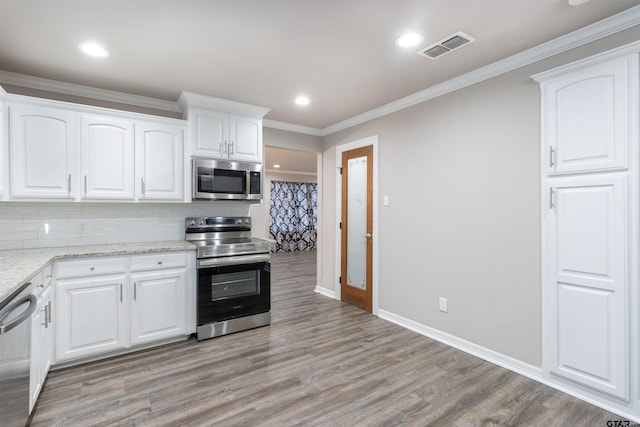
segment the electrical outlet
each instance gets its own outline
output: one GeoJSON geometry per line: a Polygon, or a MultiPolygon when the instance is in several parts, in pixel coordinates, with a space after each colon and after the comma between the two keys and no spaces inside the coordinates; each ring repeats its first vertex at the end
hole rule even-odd
{"type": "Polygon", "coordinates": [[[448,303],[447,298],[441,297],[439,299],[439,310],[442,312],[447,313],[448,311],[448,303]]]}

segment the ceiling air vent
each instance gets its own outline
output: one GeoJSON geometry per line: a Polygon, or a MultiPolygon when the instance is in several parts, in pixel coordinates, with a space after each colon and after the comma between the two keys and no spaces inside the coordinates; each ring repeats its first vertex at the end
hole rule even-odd
{"type": "Polygon", "coordinates": [[[470,43],[476,40],[475,38],[463,32],[458,32],[428,47],[417,52],[417,54],[427,57],[431,59],[435,59],[443,55],[470,43]]]}

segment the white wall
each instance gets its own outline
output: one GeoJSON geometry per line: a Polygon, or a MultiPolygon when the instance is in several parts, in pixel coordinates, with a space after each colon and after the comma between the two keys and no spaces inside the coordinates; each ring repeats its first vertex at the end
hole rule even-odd
{"type": "MultiPolygon", "coordinates": [[[[325,137],[323,187],[329,191],[335,187],[335,146],[374,135],[379,135],[379,201],[383,195],[390,195],[390,207],[379,206],[380,281],[380,309],[463,339],[537,367],[541,364],[540,232],[539,117],[539,88],[530,78],[532,74],[637,40],[637,27],[608,38],[344,131],[325,137]],[[439,296],[448,297],[449,311],[446,315],[438,310],[439,296]]],[[[332,292],[335,288],[335,267],[331,265],[335,246],[335,199],[325,193],[323,207],[323,277],[319,284],[332,292]]]]}

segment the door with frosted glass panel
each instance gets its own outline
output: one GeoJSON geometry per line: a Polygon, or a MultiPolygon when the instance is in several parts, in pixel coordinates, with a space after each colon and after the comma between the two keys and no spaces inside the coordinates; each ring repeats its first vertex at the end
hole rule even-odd
{"type": "Polygon", "coordinates": [[[342,153],[342,176],[341,263],[341,296],[342,300],[368,311],[372,311],[372,268],[373,192],[373,146],[367,146],[342,153]]]}

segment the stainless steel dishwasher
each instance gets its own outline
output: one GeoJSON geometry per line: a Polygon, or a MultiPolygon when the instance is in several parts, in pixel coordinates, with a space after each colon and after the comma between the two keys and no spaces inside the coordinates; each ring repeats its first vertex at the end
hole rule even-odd
{"type": "Polygon", "coordinates": [[[20,426],[24,427],[28,419],[29,413],[30,359],[31,353],[31,314],[37,309],[37,298],[32,294],[33,287],[31,283],[27,283],[11,297],[0,304],[0,425],[8,427],[20,426]]]}

